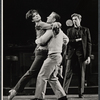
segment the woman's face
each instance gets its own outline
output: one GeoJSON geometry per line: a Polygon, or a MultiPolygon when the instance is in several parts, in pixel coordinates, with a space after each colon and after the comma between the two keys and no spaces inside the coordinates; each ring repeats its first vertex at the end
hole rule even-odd
{"type": "Polygon", "coordinates": [[[33,12],[32,18],[32,22],[37,22],[41,20],[41,16],[36,12],[34,14],[33,12]]]}

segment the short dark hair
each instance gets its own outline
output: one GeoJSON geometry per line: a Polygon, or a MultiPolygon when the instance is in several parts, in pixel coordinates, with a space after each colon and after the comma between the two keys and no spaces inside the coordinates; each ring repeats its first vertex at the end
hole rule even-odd
{"type": "Polygon", "coordinates": [[[76,16],[81,19],[82,17],[80,14],[74,13],[71,15],[72,19],[75,15],[76,16]]]}
{"type": "Polygon", "coordinates": [[[55,14],[55,16],[54,16],[57,22],[60,21],[60,17],[61,19],[60,15],[55,12],[51,12],[55,14]]]}

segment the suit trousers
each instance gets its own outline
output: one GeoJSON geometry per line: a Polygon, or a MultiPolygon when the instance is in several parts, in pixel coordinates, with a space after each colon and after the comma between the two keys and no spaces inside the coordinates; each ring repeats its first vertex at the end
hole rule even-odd
{"type": "Polygon", "coordinates": [[[32,78],[36,78],[40,69],[41,68],[44,61],[47,57],[47,50],[36,50],[35,53],[35,58],[29,70],[23,75],[14,88],[16,91],[16,92],[20,92],[23,91],[23,90],[25,86],[32,78]]]}
{"type": "MultiPolygon", "coordinates": [[[[77,71],[78,69],[77,75],[78,73],[79,86],[78,84],[79,90],[78,88],[79,92],[78,90],[79,94],[83,94],[84,93],[84,89],[85,77],[85,71],[86,67],[85,62],[78,58],[79,65],[77,71]]],[[[65,73],[63,84],[63,87],[66,93],[67,94],[68,94],[68,90],[72,77],[73,73],[71,64],[73,63],[71,59],[69,60],[67,60],[66,68],[65,73]]],[[[74,66],[73,65],[73,67],[74,67],[74,66]]]]}
{"type": "Polygon", "coordinates": [[[59,81],[58,82],[57,73],[58,73],[57,70],[57,65],[61,63],[62,59],[62,57],[60,53],[56,53],[58,54],[52,54],[48,55],[47,59],[45,60],[41,69],[38,75],[37,80],[36,89],[35,94],[35,98],[44,99],[45,97],[45,95],[47,83],[48,81],[50,85],[54,92],[58,99],[59,98],[65,96],[66,96],[66,95],[59,81]]]}

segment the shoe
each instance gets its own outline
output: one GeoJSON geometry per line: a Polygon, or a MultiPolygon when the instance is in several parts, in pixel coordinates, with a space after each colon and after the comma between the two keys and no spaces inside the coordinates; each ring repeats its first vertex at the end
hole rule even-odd
{"type": "Polygon", "coordinates": [[[83,94],[79,94],[79,98],[84,98],[83,94]]]}
{"type": "Polygon", "coordinates": [[[8,100],[12,100],[17,93],[14,89],[12,89],[9,91],[10,95],[8,96],[8,100]]]}
{"type": "Polygon", "coordinates": [[[58,99],[59,100],[68,100],[66,96],[64,96],[58,99]]]}
{"type": "Polygon", "coordinates": [[[29,99],[32,100],[45,100],[43,99],[33,98],[35,99],[29,99]]]}

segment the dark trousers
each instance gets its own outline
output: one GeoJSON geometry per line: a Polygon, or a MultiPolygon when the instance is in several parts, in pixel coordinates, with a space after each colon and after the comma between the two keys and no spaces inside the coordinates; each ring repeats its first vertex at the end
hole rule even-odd
{"type": "Polygon", "coordinates": [[[23,90],[25,86],[32,78],[36,78],[39,72],[40,68],[41,68],[44,61],[47,57],[47,50],[36,50],[35,53],[35,58],[29,70],[23,75],[14,88],[16,91],[16,92],[20,92],[23,91],[23,90]]]}
{"type": "MultiPolygon", "coordinates": [[[[86,67],[84,61],[83,61],[81,56],[78,56],[77,58],[79,64],[77,68],[77,71],[79,83],[78,88],[79,86],[79,92],[78,90],[79,94],[83,94],[84,93],[84,89],[85,77],[85,71],[86,67]]],[[[65,89],[66,95],[68,93],[68,89],[72,78],[73,73],[72,68],[73,70],[72,66],[75,67],[74,65],[76,64],[72,61],[75,61],[77,59],[70,59],[68,60],[67,61],[65,73],[63,85],[64,91],[65,89]]]]}

